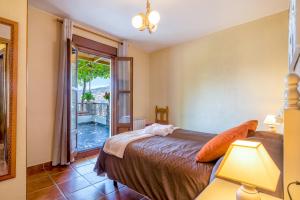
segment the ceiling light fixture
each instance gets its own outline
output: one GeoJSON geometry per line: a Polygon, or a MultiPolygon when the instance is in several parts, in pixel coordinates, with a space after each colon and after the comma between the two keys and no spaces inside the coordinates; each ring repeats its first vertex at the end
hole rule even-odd
{"type": "Polygon", "coordinates": [[[132,19],[132,23],[133,27],[140,30],[140,31],[144,31],[147,28],[150,34],[154,32],[156,32],[158,24],[160,20],[160,14],[156,11],[155,10],[151,11],[150,4],[149,0],[147,0],[146,11],[146,13],[140,13],[133,17],[132,19]]]}

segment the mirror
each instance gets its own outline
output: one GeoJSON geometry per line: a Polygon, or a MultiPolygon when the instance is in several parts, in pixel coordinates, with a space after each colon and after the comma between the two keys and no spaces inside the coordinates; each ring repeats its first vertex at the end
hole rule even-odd
{"type": "Polygon", "coordinates": [[[16,91],[17,87],[16,83],[17,63],[17,23],[0,17],[0,181],[12,178],[14,178],[16,174],[16,117],[16,91]]]}

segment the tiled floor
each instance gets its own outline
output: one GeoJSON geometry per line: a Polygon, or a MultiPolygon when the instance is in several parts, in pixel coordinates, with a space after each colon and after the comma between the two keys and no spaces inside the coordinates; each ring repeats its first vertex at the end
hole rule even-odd
{"type": "Polygon", "coordinates": [[[96,160],[96,156],[83,159],[77,161],[70,166],[66,167],[56,167],[49,170],[45,170],[36,174],[33,174],[27,177],[27,200],[97,200],[146,200],[146,198],[125,186],[119,183],[118,184],[118,188],[114,187],[113,181],[104,176],[97,176],[93,170],[96,160]]]}
{"type": "Polygon", "coordinates": [[[109,127],[98,123],[79,123],[78,126],[78,130],[77,147],[78,151],[83,151],[95,148],[103,147],[104,143],[109,136],[109,127]]]}

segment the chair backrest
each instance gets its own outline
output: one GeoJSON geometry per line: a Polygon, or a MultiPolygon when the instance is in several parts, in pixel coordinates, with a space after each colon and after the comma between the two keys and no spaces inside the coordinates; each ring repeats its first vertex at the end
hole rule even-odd
{"type": "Polygon", "coordinates": [[[164,124],[168,124],[169,122],[169,115],[168,117],[169,111],[168,106],[165,108],[159,108],[157,105],[155,108],[155,123],[164,124]]]}

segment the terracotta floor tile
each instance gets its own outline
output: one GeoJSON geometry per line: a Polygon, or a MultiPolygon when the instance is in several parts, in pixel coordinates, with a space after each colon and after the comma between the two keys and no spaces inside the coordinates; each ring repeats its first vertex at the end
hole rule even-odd
{"type": "Polygon", "coordinates": [[[64,166],[54,167],[49,170],[39,173],[27,176],[27,200],[82,200],[149,200],[149,199],[123,185],[124,184],[119,183],[117,188],[114,187],[112,180],[108,179],[106,174],[99,176],[93,171],[97,157],[95,156],[88,159],[82,159],[71,165],[73,166],[64,166]],[[54,185],[55,181],[58,185],[54,185]]]}
{"type": "Polygon", "coordinates": [[[87,158],[88,159],[92,162],[95,163],[97,160],[99,155],[94,155],[87,158]]]}
{"type": "Polygon", "coordinates": [[[63,197],[61,197],[55,200],[68,200],[68,199],[62,196],[63,197]]]}
{"type": "Polygon", "coordinates": [[[77,172],[78,172],[82,175],[83,175],[93,172],[93,171],[95,164],[90,164],[76,168],[77,172]]]}
{"type": "Polygon", "coordinates": [[[74,170],[72,169],[67,169],[69,170],[65,170],[65,171],[50,175],[51,177],[57,184],[62,183],[75,178],[80,176],[80,174],[74,170]]]}
{"type": "Polygon", "coordinates": [[[103,181],[107,179],[107,177],[103,175],[102,176],[98,176],[97,173],[93,172],[88,174],[83,175],[88,181],[89,182],[92,184],[93,184],[103,181]]]}
{"type": "Polygon", "coordinates": [[[40,178],[47,177],[48,175],[49,174],[45,171],[41,171],[43,172],[40,172],[33,174],[27,176],[27,182],[33,181],[40,178]]]}
{"type": "Polygon", "coordinates": [[[57,199],[62,200],[63,198],[63,197],[60,192],[56,186],[51,186],[37,191],[36,192],[28,193],[27,196],[27,200],[59,200],[57,199]]]}
{"type": "Polygon", "coordinates": [[[33,181],[28,181],[27,184],[27,191],[28,193],[33,192],[40,189],[48,187],[54,185],[54,184],[51,179],[47,176],[45,177],[43,177],[32,180],[33,181]]]}
{"type": "Polygon", "coordinates": [[[144,197],[140,194],[126,187],[124,187],[114,192],[109,194],[99,200],[139,200],[143,198],[144,197]]]}
{"type": "Polygon", "coordinates": [[[50,174],[54,174],[68,170],[70,170],[73,168],[69,165],[65,166],[57,166],[50,168],[52,169],[47,169],[46,171],[50,174]]]}
{"type": "Polygon", "coordinates": [[[102,193],[97,189],[93,186],[89,186],[89,187],[79,190],[73,193],[69,196],[68,197],[69,200],[97,200],[102,198],[103,196],[104,198],[104,194],[102,193]]]}
{"type": "Polygon", "coordinates": [[[151,200],[149,198],[145,197],[144,197],[140,200],[151,200]]]}
{"type": "Polygon", "coordinates": [[[99,157],[94,157],[96,158],[90,159],[91,164],[92,163],[96,163],[98,158],[99,157]]]}
{"type": "Polygon", "coordinates": [[[91,160],[89,159],[81,159],[79,160],[78,160],[74,162],[70,165],[72,165],[72,167],[76,168],[90,164],[91,164],[91,160]]]}
{"type": "Polygon", "coordinates": [[[113,184],[113,181],[108,179],[107,180],[100,182],[94,185],[95,187],[99,189],[99,191],[100,191],[105,194],[108,194],[114,192],[119,189],[125,186],[121,185],[123,186],[120,185],[119,184],[117,189],[113,184]]]}
{"type": "Polygon", "coordinates": [[[65,182],[58,185],[61,190],[63,191],[66,196],[70,195],[71,193],[84,188],[90,186],[89,182],[82,177],[78,177],[76,178],[75,178],[65,182]]]}

